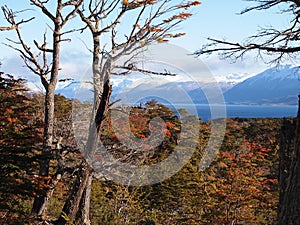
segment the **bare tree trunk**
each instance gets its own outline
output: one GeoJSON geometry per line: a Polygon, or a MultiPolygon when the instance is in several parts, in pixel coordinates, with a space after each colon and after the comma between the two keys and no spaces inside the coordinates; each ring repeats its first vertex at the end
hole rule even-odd
{"type": "MultiPolygon", "coordinates": [[[[89,217],[90,203],[90,199],[92,176],[92,168],[88,165],[82,166],[82,171],[78,175],[73,187],[72,191],[63,208],[62,214],[59,218],[55,223],[55,225],[63,225],[72,222],[76,219],[76,215],[80,215],[80,220],[84,222],[84,224],[90,224],[89,217]]],[[[85,157],[92,157],[96,149],[100,132],[101,124],[108,109],[109,105],[109,101],[112,90],[109,80],[107,80],[104,84],[103,90],[99,105],[97,108],[96,114],[94,119],[95,120],[91,122],[96,124],[95,129],[93,129],[93,124],[90,131],[86,146],[85,157]]]]}
{"type": "MultiPolygon", "coordinates": [[[[44,121],[45,125],[44,132],[44,143],[42,151],[42,158],[40,161],[39,176],[44,177],[49,177],[49,168],[53,147],[53,140],[54,118],[54,110],[55,104],[54,100],[55,96],[55,90],[57,82],[59,72],[60,52],[60,37],[61,27],[55,23],[55,29],[53,33],[53,58],[52,62],[53,62],[50,81],[45,87],[46,91],[45,102],[45,112],[44,121]]],[[[32,213],[36,215],[43,215],[46,209],[48,204],[51,197],[48,193],[54,193],[50,191],[41,196],[37,196],[34,200],[32,209],[32,213]]]]}
{"type": "Polygon", "coordinates": [[[72,223],[75,219],[78,212],[79,207],[82,196],[92,175],[92,171],[90,167],[89,166],[85,166],[85,168],[82,168],[79,173],[76,180],[75,180],[72,191],[70,195],[63,208],[62,213],[58,220],[53,224],[57,225],[63,225],[68,223],[68,222],[72,223]]]}
{"type": "Polygon", "coordinates": [[[279,176],[280,184],[280,196],[278,214],[278,224],[282,224],[293,225],[299,224],[300,218],[300,94],[299,97],[299,106],[297,118],[293,122],[285,121],[282,132],[282,141],[280,151],[280,172],[279,176]]]}
{"type": "MultiPolygon", "coordinates": [[[[92,157],[95,151],[100,133],[101,124],[108,109],[109,101],[112,90],[110,83],[110,79],[111,65],[109,61],[104,62],[104,59],[99,57],[102,55],[100,47],[100,35],[99,31],[100,27],[100,21],[98,17],[94,15],[90,15],[95,18],[95,24],[93,24],[92,20],[85,17],[82,11],[78,11],[81,18],[88,26],[93,36],[93,61],[92,65],[94,93],[94,105],[88,138],[84,154],[85,158],[92,157]],[[102,65],[103,61],[104,65],[102,65]]],[[[80,186],[75,184],[69,198],[66,202],[61,217],[57,220],[57,224],[65,224],[66,222],[63,217],[66,216],[71,221],[75,220],[74,215],[81,217],[77,218],[85,224],[90,224],[89,216],[90,206],[90,198],[92,178],[91,172],[87,181],[80,186]],[[80,202],[80,206],[76,204],[80,202]]],[[[77,180],[84,180],[85,174],[79,174],[77,180]]]]}
{"type": "MultiPolygon", "coordinates": [[[[63,33],[62,30],[67,23],[76,13],[83,1],[83,0],[63,2],[63,0],[57,0],[56,13],[52,14],[45,5],[49,1],[30,0],[31,4],[32,4],[41,9],[41,10],[52,22],[54,26],[52,33],[53,40],[52,49],[47,49],[43,46],[39,46],[35,40],[35,43],[38,49],[43,52],[43,60],[44,64],[42,67],[37,61],[34,55],[26,45],[22,45],[31,58],[30,61],[34,63],[37,69],[36,69],[40,75],[41,81],[46,91],[45,102],[45,114],[44,121],[45,125],[44,132],[44,142],[42,152],[42,158],[40,161],[39,176],[46,178],[49,176],[49,169],[51,157],[55,148],[53,145],[54,117],[54,108],[55,104],[54,100],[55,94],[55,89],[57,84],[60,67],[60,54],[61,42],[63,41],[62,36],[67,33],[70,33],[71,31],[63,33]],[[52,60],[51,65],[50,80],[47,79],[47,74],[44,70],[48,71],[49,66],[46,65],[47,59],[46,53],[50,53],[52,60]],[[65,17],[63,13],[64,8],[71,5],[75,6],[65,17]]],[[[39,216],[44,214],[52,194],[53,190],[47,190],[44,194],[35,198],[32,209],[32,214],[39,216]]],[[[50,186],[54,189],[57,182],[56,176],[50,186]]],[[[44,35],[44,46],[46,46],[46,38],[44,35]]]]}
{"type": "Polygon", "coordinates": [[[83,194],[80,204],[76,220],[79,221],[81,225],[90,225],[90,204],[91,188],[93,177],[93,175],[91,174],[88,179],[88,181],[83,194]]]}

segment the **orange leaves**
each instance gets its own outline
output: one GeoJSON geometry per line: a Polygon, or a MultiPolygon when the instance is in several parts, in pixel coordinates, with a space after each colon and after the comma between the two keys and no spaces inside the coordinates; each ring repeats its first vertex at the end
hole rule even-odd
{"type": "MultiPolygon", "coordinates": [[[[166,42],[170,41],[167,39],[169,38],[178,38],[183,36],[187,34],[185,33],[179,33],[175,34],[167,33],[169,34],[165,34],[161,36],[157,36],[156,39],[159,43],[166,42]]],[[[159,28],[155,28],[157,29],[153,29],[150,31],[155,32],[163,32],[163,30],[159,28]]]]}
{"type": "Polygon", "coordinates": [[[128,9],[133,9],[138,8],[145,5],[152,5],[156,3],[156,1],[154,0],[135,0],[130,2],[127,0],[123,0],[123,3],[122,3],[124,7],[126,7],[128,9]]]}
{"type": "Polygon", "coordinates": [[[254,153],[255,155],[261,157],[259,158],[264,159],[271,151],[271,149],[265,147],[258,144],[254,142],[244,142],[244,144],[249,151],[252,152],[252,156],[254,153]]]}
{"type": "Polygon", "coordinates": [[[129,2],[128,0],[123,0],[123,4],[124,6],[128,6],[129,2]]]}
{"type": "Polygon", "coordinates": [[[184,20],[192,16],[192,14],[190,13],[186,13],[182,12],[177,15],[175,15],[165,20],[162,21],[166,23],[167,23],[171,22],[176,19],[184,20]]]}
{"type": "Polygon", "coordinates": [[[174,38],[182,37],[183,36],[187,34],[185,33],[179,33],[173,34],[170,33],[162,35],[165,37],[174,38]]]}
{"type": "Polygon", "coordinates": [[[230,161],[234,161],[235,159],[235,158],[234,154],[228,151],[224,152],[220,152],[220,156],[226,158],[230,161]]]}
{"type": "MultiPolygon", "coordinates": [[[[127,0],[123,0],[122,4],[129,9],[133,9],[146,5],[153,5],[157,3],[157,1],[155,0],[135,0],[131,1],[127,0]]],[[[185,3],[183,3],[177,6],[178,9],[184,9],[186,10],[190,8],[191,7],[199,6],[202,3],[199,1],[189,1],[185,3]]]]}
{"type": "Polygon", "coordinates": [[[174,124],[168,121],[164,124],[166,124],[166,126],[170,128],[174,127],[174,124]]]}
{"type": "Polygon", "coordinates": [[[165,37],[173,37],[174,35],[175,34],[168,33],[163,35],[165,37]]]}
{"type": "Polygon", "coordinates": [[[219,221],[226,221],[226,224],[230,224],[232,220],[239,221],[246,224],[257,224],[257,221],[262,221],[262,224],[270,224],[267,218],[257,220],[256,214],[265,215],[274,211],[274,206],[276,207],[277,200],[277,181],[272,173],[270,160],[272,156],[272,150],[268,147],[267,143],[262,142],[253,135],[249,124],[242,124],[235,121],[229,121],[224,145],[218,155],[218,160],[205,177],[212,174],[216,177],[216,181],[209,181],[217,186],[217,191],[210,190],[209,194],[213,200],[210,214],[214,218],[216,218],[215,222],[217,225],[219,221]],[[247,133],[244,133],[243,125],[245,126],[247,133]],[[240,214],[236,214],[236,211],[241,212],[240,214]],[[252,140],[250,141],[243,141],[245,140],[252,140]]]}
{"type": "Polygon", "coordinates": [[[191,16],[193,15],[190,13],[183,13],[183,12],[177,15],[175,15],[171,18],[176,19],[185,19],[190,17],[191,16]]]}
{"type": "Polygon", "coordinates": [[[12,117],[12,114],[14,114],[14,111],[10,108],[6,108],[5,110],[5,114],[6,113],[10,115],[6,117],[6,120],[10,123],[16,123],[18,120],[17,119],[12,117]]]}
{"type": "Polygon", "coordinates": [[[268,182],[273,183],[278,183],[278,179],[268,179],[268,182]]]}
{"type": "Polygon", "coordinates": [[[9,114],[13,113],[13,110],[9,108],[8,107],[5,111],[9,114]]]}
{"type": "Polygon", "coordinates": [[[81,153],[76,153],[75,152],[74,157],[79,158],[83,158],[84,155],[81,153]]]}
{"type": "Polygon", "coordinates": [[[251,159],[253,157],[253,153],[251,151],[250,153],[246,153],[246,154],[241,153],[239,156],[241,158],[251,159]]]}
{"type": "Polygon", "coordinates": [[[13,123],[17,122],[17,119],[16,118],[8,117],[7,116],[7,120],[9,123],[13,123]]]}
{"type": "Polygon", "coordinates": [[[133,107],[129,109],[130,113],[126,115],[128,118],[121,117],[112,124],[109,117],[107,117],[103,125],[104,130],[102,133],[101,139],[103,143],[116,158],[120,158],[123,160],[130,160],[144,164],[150,165],[163,159],[168,156],[173,149],[177,140],[177,136],[180,130],[180,125],[176,118],[168,115],[170,109],[153,101],[152,103],[146,103],[145,106],[133,107]],[[155,146],[151,144],[156,143],[155,146]],[[158,120],[157,118],[162,118],[158,120]]]}
{"type": "Polygon", "coordinates": [[[32,176],[31,180],[32,184],[36,187],[38,192],[42,192],[47,191],[49,190],[52,179],[52,177],[48,176],[41,176],[35,175],[33,176],[32,176]]]}
{"type": "Polygon", "coordinates": [[[169,138],[173,135],[171,133],[167,128],[165,131],[165,135],[169,138]]]}
{"type": "Polygon", "coordinates": [[[181,8],[188,9],[192,6],[197,6],[201,4],[201,2],[197,1],[189,1],[188,3],[179,5],[178,8],[181,8]]]}
{"type": "Polygon", "coordinates": [[[200,5],[202,3],[198,1],[193,1],[193,3],[192,1],[190,5],[195,6],[200,5]]]}
{"type": "Polygon", "coordinates": [[[141,133],[137,133],[136,136],[141,139],[145,140],[147,137],[145,134],[141,133]]]}
{"type": "Polygon", "coordinates": [[[223,168],[227,168],[228,167],[226,163],[225,165],[225,163],[221,161],[218,163],[219,167],[223,168]]]}
{"type": "Polygon", "coordinates": [[[165,31],[161,28],[157,27],[152,27],[151,29],[150,27],[150,32],[162,32],[165,31]]]}
{"type": "Polygon", "coordinates": [[[161,38],[163,37],[158,37],[156,38],[159,43],[166,42],[170,41],[169,40],[161,38]]]}
{"type": "Polygon", "coordinates": [[[181,37],[186,35],[186,33],[178,33],[174,35],[173,38],[176,38],[181,37]]]}
{"type": "Polygon", "coordinates": [[[154,0],[134,0],[136,1],[131,1],[137,4],[143,5],[147,5],[148,4],[152,5],[158,2],[154,0]]]}
{"type": "MultiPolygon", "coordinates": [[[[193,15],[187,10],[191,7],[200,5],[202,3],[198,1],[184,1],[181,3],[175,3],[169,6],[165,10],[160,10],[156,11],[159,12],[155,18],[151,18],[148,22],[144,22],[139,18],[133,26],[133,30],[136,31],[135,34],[143,47],[147,42],[140,40],[145,38],[144,34],[152,37],[151,41],[155,40],[160,43],[169,41],[169,38],[177,38],[186,35],[184,32],[172,34],[165,34],[171,27],[179,22],[187,19],[193,15]],[[152,35],[147,32],[157,33],[152,35]],[[137,31],[134,29],[140,29],[137,31]],[[156,19],[159,18],[159,20],[156,19]]],[[[134,9],[138,8],[142,6],[157,4],[159,9],[164,4],[154,0],[123,0],[123,10],[127,10],[134,9]]]]}

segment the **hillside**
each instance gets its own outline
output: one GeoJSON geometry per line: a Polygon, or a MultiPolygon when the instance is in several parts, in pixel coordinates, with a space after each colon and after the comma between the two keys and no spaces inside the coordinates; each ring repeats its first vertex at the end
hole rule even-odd
{"type": "Polygon", "coordinates": [[[297,96],[300,92],[300,72],[298,67],[294,67],[287,65],[283,66],[274,67],[256,75],[236,85],[225,93],[224,96],[227,104],[240,104],[253,105],[272,104],[293,105],[297,105],[297,96]]]}

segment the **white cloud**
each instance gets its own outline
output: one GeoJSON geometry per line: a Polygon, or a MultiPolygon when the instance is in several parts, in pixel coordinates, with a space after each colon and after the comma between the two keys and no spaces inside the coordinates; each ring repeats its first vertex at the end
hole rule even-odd
{"type": "Polygon", "coordinates": [[[220,60],[217,56],[213,55],[212,56],[206,57],[201,57],[201,59],[208,67],[213,75],[218,79],[218,77],[231,76],[234,74],[234,76],[245,76],[245,78],[255,75],[265,70],[271,66],[272,65],[268,65],[261,61],[255,59],[255,57],[250,57],[250,55],[247,59],[243,60],[239,60],[235,62],[233,62],[229,60],[220,60]]]}

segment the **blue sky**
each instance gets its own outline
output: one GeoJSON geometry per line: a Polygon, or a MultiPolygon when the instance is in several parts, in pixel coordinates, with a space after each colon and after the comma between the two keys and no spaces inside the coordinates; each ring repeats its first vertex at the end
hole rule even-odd
{"type": "MultiPolygon", "coordinates": [[[[279,13],[280,7],[276,8],[272,11],[251,12],[243,15],[238,15],[239,12],[252,4],[251,2],[242,0],[231,0],[227,1],[215,0],[202,0],[202,4],[198,8],[193,10],[194,15],[188,20],[180,25],[178,30],[186,32],[187,35],[177,40],[172,41],[172,43],[184,48],[191,52],[195,51],[205,44],[207,37],[218,38],[224,38],[231,41],[238,42],[242,41],[247,37],[257,32],[259,26],[264,27],[268,26],[279,27],[285,27],[289,22],[290,18],[279,13]]],[[[210,69],[215,76],[221,76],[232,73],[247,73],[254,74],[262,71],[269,66],[260,61],[257,61],[254,55],[249,54],[243,61],[239,61],[235,63],[228,61],[220,61],[217,56],[206,57],[206,56],[199,57],[210,69]]],[[[82,38],[79,34],[74,36],[72,42],[64,44],[62,51],[62,62],[65,73],[81,73],[87,69],[88,65],[78,66],[83,58],[89,59],[89,54],[82,42],[82,38]],[[81,59],[76,56],[80,55],[81,59]]],[[[26,69],[22,67],[18,54],[2,44],[0,54],[0,60],[3,64],[1,69],[8,73],[28,73],[26,69]]],[[[37,20],[23,27],[22,31],[31,44],[33,39],[42,40],[40,33],[44,31],[45,27],[46,21],[35,12],[29,11],[23,14],[29,17],[33,14],[37,16],[37,20]]],[[[18,10],[28,8],[29,4],[25,1],[17,0],[13,1],[9,0],[0,0],[1,5],[7,5],[11,8],[18,10]]],[[[14,38],[13,32],[0,32],[0,43],[7,42],[4,38],[14,38]]],[[[6,25],[1,17],[0,26],[6,25]]]]}

